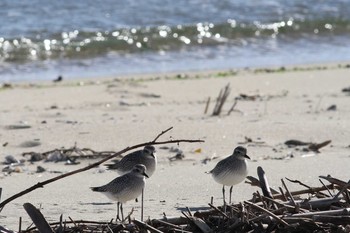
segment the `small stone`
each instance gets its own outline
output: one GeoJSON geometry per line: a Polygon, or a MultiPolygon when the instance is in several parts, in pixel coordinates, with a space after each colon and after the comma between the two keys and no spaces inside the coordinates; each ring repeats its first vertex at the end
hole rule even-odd
{"type": "Polygon", "coordinates": [[[37,166],[37,170],[36,173],[41,173],[46,171],[46,169],[41,166],[37,166]]]}
{"type": "Polygon", "coordinates": [[[25,148],[31,147],[35,147],[41,145],[41,142],[37,141],[26,141],[22,142],[19,146],[25,148]]]}

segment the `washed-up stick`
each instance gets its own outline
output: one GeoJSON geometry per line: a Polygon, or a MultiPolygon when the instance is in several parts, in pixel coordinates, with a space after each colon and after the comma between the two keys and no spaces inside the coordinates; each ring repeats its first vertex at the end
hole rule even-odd
{"type": "Polygon", "coordinates": [[[163,232],[145,223],[141,221],[139,221],[135,219],[136,220],[133,220],[134,223],[145,230],[149,230],[150,232],[157,233],[163,233],[163,232]]]}
{"type": "Polygon", "coordinates": [[[194,224],[204,233],[212,233],[213,231],[202,219],[192,216],[187,215],[185,212],[182,212],[183,215],[190,221],[194,224]]]}
{"type": "Polygon", "coordinates": [[[208,205],[219,213],[226,218],[229,219],[229,216],[225,213],[216,207],[209,203],[208,204],[208,205]]]}
{"type": "Polygon", "coordinates": [[[308,217],[312,217],[316,215],[323,215],[340,216],[338,215],[346,216],[350,216],[350,208],[345,208],[337,210],[319,211],[303,213],[300,213],[291,215],[291,217],[302,217],[306,218],[308,217]]]}
{"type": "Polygon", "coordinates": [[[30,217],[39,231],[41,233],[52,233],[54,232],[42,214],[39,210],[30,203],[25,203],[23,206],[30,217]]]}
{"type": "Polygon", "coordinates": [[[220,92],[218,98],[217,96],[216,104],[213,111],[212,115],[215,116],[216,116],[220,115],[223,106],[226,101],[228,96],[229,96],[231,90],[229,84],[227,84],[220,92]]]}
{"type": "Polygon", "coordinates": [[[148,145],[152,145],[167,144],[173,143],[177,144],[183,142],[192,143],[205,142],[202,140],[189,140],[185,139],[175,140],[161,141],[157,142],[158,138],[164,134],[172,129],[174,127],[170,127],[156,136],[156,138],[152,141],[147,142],[145,143],[141,143],[133,146],[127,147],[99,161],[82,168],[60,175],[50,179],[48,179],[42,182],[39,182],[31,187],[20,192],[12,196],[0,203],[0,211],[2,210],[5,205],[14,200],[18,198],[39,188],[43,188],[44,186],[48,184],[64,178],[75,174],[89,170],[92,168],[96,167],[105,162],[113,158],[131,150],[148,145]]]}
{"type": "Polygon", "coordinates": [[[318,177],[324,179],[333,184],[335,184],[341,187],[345,187],[344,186],[347,188],[350,188],[350,184],[347,183],[347,182],[340,180],[336,178],[331,177],[333,176],[327,175],[329,176],[320,176],[318,177]]]}
{"type": "MultiPolygon", "coordinates": [[[[316,192],[323,191],[327,190],[327,188],[331,188],[331,189],[333,188],[333,184],[329,185],[325,186],[327,187],[312,187],[311,190],[309,189],[302,190],[296,191],[291,192],[292,195],[300,195],[310,193],[312,194],[316,192]]],[[[281,194],[275,194],[277,195],[273,195],[274,199],[279,199],[283,198],[283,195],[281,194]]]]}
{"type": "Polygon", "coordinates": [[[316,152],[319,152],[319,149],[326,146],[331,143],[331,140],[326,140],[328,141],[325,141],[321,143],[312,143],[309,145],[309,149],[316,152]]]}
{"type": "MultiPolygon", "coordinates": [[[[277,205],[283,206],[284,207],[290,211],[294,211],[293,212],[295,211],[295,207],[290,205],[286,203],[282,203],[273,199],[269,198],[270,197],[265,197],[263,196],[262,198],[274,203],[277,205]]],[[[306,209],[304,209],[300,208],[301,211],[306,212],[310,212],[306,209]]]]}
{"type": "Polygon", "coordinates": [[[273,199],[273,198],[267,178],[265,174],[265,171],[261,168],[263,167],[258,166],[257,170],[258,178],[259,176],[260,186],[261,188],[264,196],[273,199]]]}
{"type": "Polygon", "coordinates": [[[207,114],[210,103],[211,98],[209,97],[208,96],[208,100],[207,100],[205,109],[204,114],[207,114]]]}
{"type": "Polygon", "coordinates": [[[255,204],[248,201],[244,201],[244,203],[253,207],[263,212],[264,212],[270,216],[278,221],[278,222],[287,227],[289,227],[289,224],[279,217],[271,212],[255,204]]]}
{"type": "Polygon", "coordinates": [[[312,218],[313,221],[327,223],[332,223],[338,225],[345,224],[343,225],[348,225],[350,222],[350,216],[341,216],[323,215],[314,215],[312,218]]]}
{"type": "MultiPolygon", "coordinates": [[[[245,178],[249,180],[249,182],[247,181],[245,181],[245,183],[250,184],[252,186],[256,186],[261,188],[259,179],[256,178],[252,176],[248,176],[245,178]]],[[[272,194],[280,194],[280,192],[279,192],[275,189],[271,187],[270,186],[270,190],[272,194]]]]}
{"type": "Polygon", "coordinates": [[[165,226],[175,229],[183,230],[183,227],[181,227],[177,225],[170,223],[169,222],[158,219],[154,219],[156,220],[152,220],[152,224],[153,222],[152,226],[154,223],[158,223],[165,226]]]}
{"type": "Polygon", "coordinates": [[[290,198],[294,206],[296,206],[296,204],[294,200],[293,195],[290,193],[288,188],[285,183],[283,179],[281,179],[282,184],[290,198]]]}

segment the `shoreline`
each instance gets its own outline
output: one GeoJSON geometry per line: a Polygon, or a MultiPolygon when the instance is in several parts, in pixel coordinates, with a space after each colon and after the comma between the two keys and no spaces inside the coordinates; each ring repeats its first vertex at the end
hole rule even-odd
{"type": "MultiPolygon", "coordinates": [[[[252,160],[249,164],[249,175],[256,176],[256,166],[262,166],[266,172],[271,186],[278,187],[282,178],[298,179],[310,185],[316,185],[318,176],[329,174],[344,180],[349,180],[348,174],[350,123],[349,95],[341,90],[350,86],[348,79],[350,71],[345,63],[342,69],[331,63],[332,68],[295,70],[269,72],[240,71],[236,73],[204,72],[177,77],[178,73],[159,77],[155,75],[126,79],[118,77],[97,79],[67,80],[57,83],[46,81],[32,84],[25,83],[0,91],[0,130],[2,151],[0,155],[2,162],[7,154],[19,159],[29,159],[20,155],[27,151],[43,152],[62,147],[68,148],[76,145],[80,148],[90,148],[97,151],[117,151],[125,147],[152,140],[162,131],[173,126],[173,130],[168,134],[164,135],[164,139],[204,139],[205,143],[172,145],[184,152],[185,158],[171,163],[168,159],[175,155],[170,149],[157,149],[159,165],[154,175],[147,182],[147,195],[145,201],[145,215],[156,219],[165,212],[168,216],[179,216],[183,208],[205,208],[213,195],[215,204],[221,203],[221,186],[204,173],[212,168],[221,159],[229,155],[238,144],[245,146],[252,160]],[[287,147],[284,142],[292,139],[315,143],[331,140],[331,144],[320,149],[320,153],[305,151],[303,147],[287,147]],[[211,116],[217,95],[229,83],[232,91],[224,106],[222,114],[217,117],[211,116]],[[253,98],[240,99],[231,114],[226,115],[236,98],[242,98],[241,93],[253,98]],[[208,114],[203,114],[208,97],[212,97],[208,114]],[[21,129],[11,129],[11,125],[26,125],[30,127],[21,129]],[[332,105],[336,105],[336,110],[327,110],[332,105]]],[[[106,197],[90,192],[89,187],[105,183],[116,176],[115,172],[106,171],[101,167],[54,183],[11,202],[0,213],[1,224],[13,230],[18,228],[18,219],[22,216],[24,228],[31,223],[22,206],[24,202],[30,202],[42,211],[49,221],[57,221],[61,213],[65,218],[109,220],[115,215],[115,206],[106,197]]],[[[61,163],[37,162],[31,165],[27,160],[19,172],[0,173],[2,192],[1,201],[38,182],[57,175],[54,171],[65,173],[89,164],[90,160],[80,160],[80,165],[65,165],[61,163]],[[45,168],[47,172],[35,173],[38,165],[45,168]]],[[[242,183],[234,187],[234,202],[249,199],[256,188],[242,183]]],[[[125,205],[125,212],[134,207],[138,210],[139,203],[130,202],[125,205]]]]}
{"type": "MultiPolygon", "coordinates": [[[[56,83],[57,84],[61,83],[82,82],[94,81],[98,83],[112,80],[129,81],[147,81],[163,79],[193,79],[213,77],[221,77],[223,78],[238,75],[264,73],[289,72],[322,70],[335,69],[346,69],[350,68],[350,61],[344,61],[340,62],[316,63],[299,64],[282,66],[272,66],[250,67],[240,68],[222,69],[214,70],[210,69],[206,70],[195,70],[171,72],[151,73],[147,73],[143,74],[139,73],[123,75],[108,75],[89,77],[75,77],[67,79],[62,76],[63,80],[56,83]]],[[[3,85],[21,85],[30,84],[34,85],[45,84],[52,84],[56,78],[51,79],[53,80],[25,80],[2,82],[1,83],[0,91],[3,87],[3,85]]]]}

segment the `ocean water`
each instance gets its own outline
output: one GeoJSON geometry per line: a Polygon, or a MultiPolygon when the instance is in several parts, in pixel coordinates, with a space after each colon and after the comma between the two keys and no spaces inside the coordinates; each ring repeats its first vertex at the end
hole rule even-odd
{"type": "Polygon", "coordinates": [[[73,1],[65,0],[58,1],[38,0],[25,1],[15,0],[1,0],[0,8],[0,81],[37,80],[51,80],[60,75],[67,79],[74,78],[165,72],[174,71],[181,72],[208,69],[230,69],[248,67],[278,66],[308,63],[341,62],[350,61],[350,3],[346,0],[295,0],[291,1],[281,0],[180,0],[176,1],[162,0],[139,1],[133,0],[77,0],[73,1]]]}

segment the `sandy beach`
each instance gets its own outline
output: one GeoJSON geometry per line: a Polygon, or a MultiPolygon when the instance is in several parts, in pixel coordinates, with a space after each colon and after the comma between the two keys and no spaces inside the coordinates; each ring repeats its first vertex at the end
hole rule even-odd
{"type": "MultiPolygon", "coordinates": [[[[215,205],[222,205],[221,187],[205,172],[211,170],[219,160],[231,154],[236,145],[245,146],[251,159],[249,163],[249,176],[255,176],[258,165],[264,168],[271,186],[277,188],[285,177],[302,181],[311,186],[320,185],[318,175],[329,175],[349,181],[350,140],[350,115],[349,94],[341,91],[349,87],[350,68],[329,64],[322,69],[317,66],[269,70],[213,71],[209,72],[177,74],[162,74],[128,77],[110,77],[95,79],[65,80],[58,82],[15,83],[0,89],[0,162],[5,161],[5,156],[11,155],[19,160],[24,159],[24,164],[13,171],[0,173],[1,202],[13,195],[39,182],[88,165],[99,159],[78,159],[79,165],[67,165],[63,162],[28,162],[29,156],[22,157],[23,152],[44,152],[58,148],[69,148],[75,145],[80,148],[88,148],[98,151],[118,151],[136,144],[152,141],[161,131],[174,127],[158,140],[163,141],[171,139],[201,139],[205,143],[186,143],[157,146],[158,166],[156,172],[147,182],[145,192],[145,218],[156,218],[178,216],[187,207],[194,211],[207,208],[212,196],[215,205]],[[315,143],[331,140],[330,144],[320,149],[320,153],[287,147],[284,142],[291,139],[315,143]],[[230,84],[231,92],[219,116],[211,116],[219,90],[230,84]],[[181,149],[185,156],[182,160],[169,161],[175,154],[170,147],[181,149]],[[207,101],[211,97],[208,113],[204,113],[207,101]],[[37,174],[37,166],[41,166],[47,170],[37,174]],[[232,112],[228,113],[238,96],[237,104],[232,112]],[[19,124],[29,126],[14,130],[19,124]]],[[[50,184],[8,203],[0,213],[0,225],[18,231],[19,218],[22,217],[22,230],[32,223],[23,206],[27,201],[38,207],[49,222],[58,221],[62,213],[64,219],[108,221],[115,217],[116,205],[99,193],[93,193],[88,187],[105,184],[117,176],[116,172],[106,170],[104,165],[50,184]]],[[[250,198],[257,187],[242,183],[234,187],[233,199],[236,203],[250,198]]],[[[124,205],[124,211],[128,212],[135,206],[134,217],[140,219],[140,204],[131,201],[124,205]]],[[[300,188],[297,184],[287,183],[291,189],[300,188]]],[[[2,168],[8,167],[2,163],[2,168]]]]}

